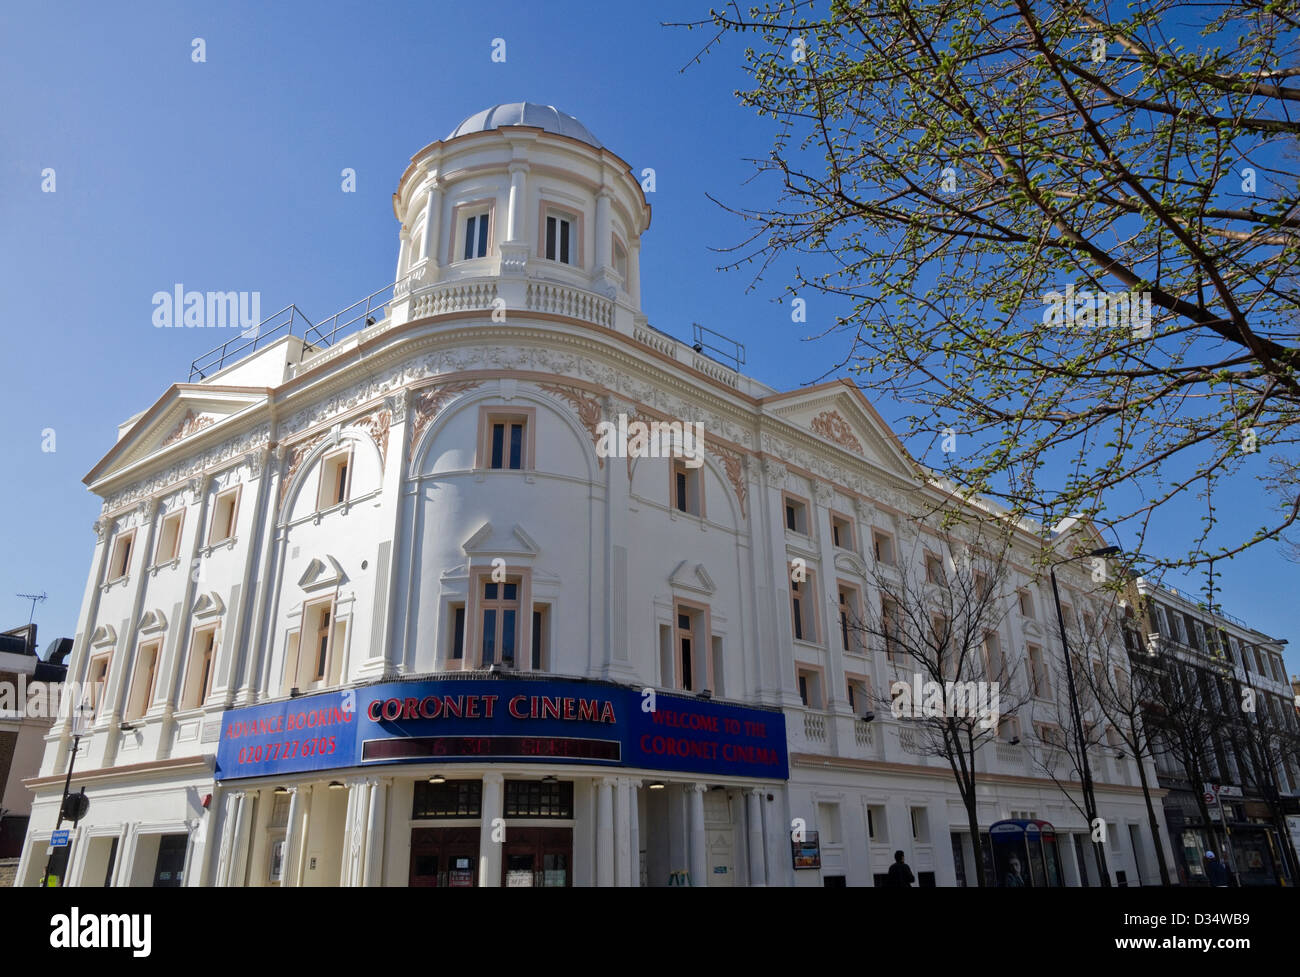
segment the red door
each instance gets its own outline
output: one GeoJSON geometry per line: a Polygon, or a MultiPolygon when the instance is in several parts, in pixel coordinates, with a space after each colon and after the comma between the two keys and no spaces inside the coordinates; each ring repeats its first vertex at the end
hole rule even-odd
{"type": "Polygon", "coordinates": [[[477,869],[479,850],[479,830],[475,828],[412,828],[410,866],[408,884],[412,887],[474,887],[477,883],[477,869]]]}

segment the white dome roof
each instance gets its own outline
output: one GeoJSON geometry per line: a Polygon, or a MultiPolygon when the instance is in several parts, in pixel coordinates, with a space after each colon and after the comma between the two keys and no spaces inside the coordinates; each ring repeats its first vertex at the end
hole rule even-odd
{"type": "Polygon", "coordinates": [[[576,139],[599,149],[603,145],[579,120],[548,105],[524,102],[498,104],[469,116],[448,134],[446,141],[470,133],[487,131],[505,126],[529,126],[576,139]]]}

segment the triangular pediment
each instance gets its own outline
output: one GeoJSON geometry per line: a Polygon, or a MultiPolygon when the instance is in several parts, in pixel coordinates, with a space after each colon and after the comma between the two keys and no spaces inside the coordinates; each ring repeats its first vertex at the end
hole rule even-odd
{"type": "Polygon", "coordinates": [[[124,426],[116,443],[84,479],[90,484],[160,453],[176,450],[188,450],[219,435],[231,419],[265,405],[268,392],[265,388],[176,384],[171,387],[154,405],[124,426]]]}
{"type": "Polygon", "coordinates": [[[115,629],[110,625],[100,625],[92,634],[90,641],[91,647],[101,647],[115,644],[117,639],[115,629]]]}
{"type": "Polygon", "coordinates": [[[702,564],[689,565],[689,561],[684,560],[678,564],[669,576],[669,582],[673,588],[687,590],[710,596],[714,593],[716,586],[702,564]]]}
{"type": "Polygon", "coordinates": [[[486,522],[462,544],[463,551],[468,555],[491,555],[508,554],[534,556],[540,555],[540,547],[530,535],[518,524],[514,524],[510,530],[494,527],[490,522],[486,522]]]}
{"type": "Polygon", "coordinates": [[[141,616],[138,627],[141,633],[146,634],[157,632],[166,628],[167,623],[166,618],[162,611],[157,609],[147,611],[141,616]]]}
{"type": "Polygon", "coordinates": [[[314,558],[310,561],[306,569],[299,579],[298,584],[301,589],[308,591],[342,585],[347,579],[346,575],[339,564],[332,556],[326,555],[324,559],[314,558]]]}
{"type": "Polygon", "coordinates": [[[797,427],[818,438],[874,465],[911,480],[916,477],[917,468],[897,437],[870,403],[855,386],[845,381],[833,381],[817,386],[764,398],[763,405],[766,412],[797,427]]]}
{"type": "Polygon", "coordinates": [[[206,618],[220,615],[224,610],[224,603],[216,593],[209,592],[200,595],[194,604],[192,613],[195,618],[206,618]]]}

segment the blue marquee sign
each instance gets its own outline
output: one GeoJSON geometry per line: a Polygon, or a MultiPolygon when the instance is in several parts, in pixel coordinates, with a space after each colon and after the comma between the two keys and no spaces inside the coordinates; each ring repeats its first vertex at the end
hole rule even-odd
{"type": "Polygon", "coordinates": [[[500,760],[573,763],[784,780],[789,777],[785,725],[782,713],[660,692],[651,697],[636,689],[591,682],[472,679],[387,683],[308,696],[228,711],[223,714],[216,764],[217,780],[295,773],[374,764],[500,760]]]}

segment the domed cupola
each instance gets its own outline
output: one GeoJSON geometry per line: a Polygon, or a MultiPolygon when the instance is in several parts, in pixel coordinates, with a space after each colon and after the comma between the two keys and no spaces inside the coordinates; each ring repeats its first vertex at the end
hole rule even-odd
{"type": "Polygon", "coordinates": [[[390,311],[395,324],[445,312],[497,306],[567,315],[610,327],[640,318],[639,239],[650,223],[650,206],[629,164],[605,147],[580,120],[551,106],[528,102],[501,103],[468,116],[445,136],[414,155],[393,197],[395,214],[401,224],[397,300],[390,311]]]}
{"type": "Polygon", "coordinates": [[[463,135],[511,126],[530,127],[575,139],[597,148],[603,147],[600,141],[575,117],[559,111],[553,106],[524,102],[498,104],[469,116],[447,135],[444,141],[449,141],[463,135]]]}

